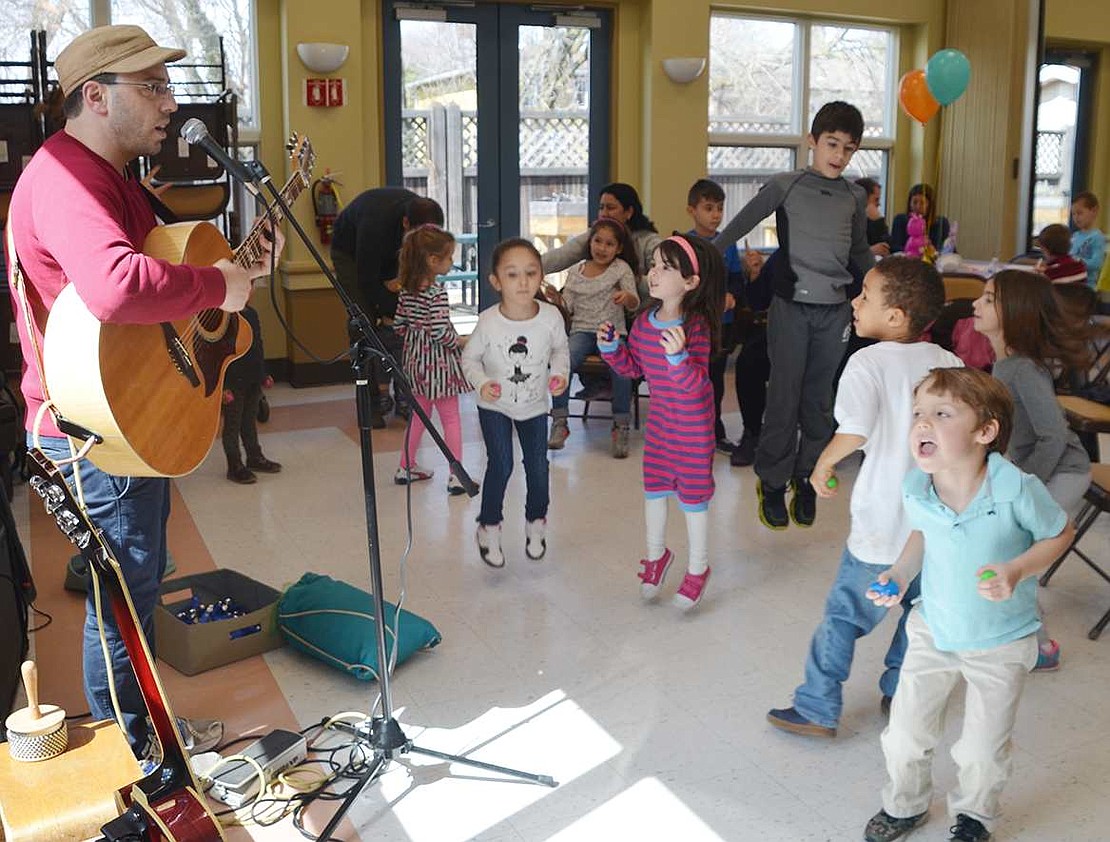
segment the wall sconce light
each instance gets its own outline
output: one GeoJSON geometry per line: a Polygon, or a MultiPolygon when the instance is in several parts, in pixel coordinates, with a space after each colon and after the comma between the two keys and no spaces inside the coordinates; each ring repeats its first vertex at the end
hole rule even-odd
{"type": "Polygon", "coordinates": [[[350,47],[344,44],[315,42],[317,43],[298,43],[296,47],[299,58],[308,70],[318,73],[332,73],[339,69],[347,59],[350,47]]]}
{"type": "Polygon", "coordinates": [[[678,84],[688,84],[701,76],[705,69],[707,62],[706,58],[700,57],[679,57],[662,59],[663,70],[669,79],[678,84]]]}

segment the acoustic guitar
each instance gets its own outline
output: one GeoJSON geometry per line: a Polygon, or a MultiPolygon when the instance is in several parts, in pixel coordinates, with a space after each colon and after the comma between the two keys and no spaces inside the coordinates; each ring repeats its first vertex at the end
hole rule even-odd
{"type": "MultiPolygon", "coordinates": [[[[123,324],[100,322],[87,308],[71,283],[62,290],[51,309],[44,334],[43,357],[47,390],[59,413],[68,420],[98,434],[103,440],[88,457],[98,467],[109,474],[143,476],[179,476],[191,472],[204,460],[219,426],[224,374],[229,363],[248,351],[253,337],[248,323],[235,314],[216,309],[204,310],[190,318],[157,324],[123,324]]],[[[155,226],[143,243],[143,254],[174,263],[207,266],[224,257],[245,268],[255,263],[263,252],[263,229],[269,219],[278,224],[285,216],[276,204],[269,215],[261,216],[241,245],[233,252],[219,230],[209,222],[189,222],[155,226]]],[[[292,136],[288,146],[294,172],[280,192],[288,206],[306,188],[315,159],[309,140],[292,136]]]]}
{"type": "Polygon", "coordinates": [[[101,532],[88,518],[84,510],[74,498],[67,481],[55,464],[38,449],[29,450],[30,487],[41,499],[61,530],[78,548],[101,583],[101,595],[106,596],[133,668],[162,752],[161,763],[141,779],[116,793],[120,816],[104,827],[105,835],[110,839],[132,838],[146,842],[211,842],[225,839],[221,825],[209,810],[202,796],[175,724],[175,719],[161,684],[120,568],[101,532]],[[109,827],[116,835],[106,833],[109,827]]]}

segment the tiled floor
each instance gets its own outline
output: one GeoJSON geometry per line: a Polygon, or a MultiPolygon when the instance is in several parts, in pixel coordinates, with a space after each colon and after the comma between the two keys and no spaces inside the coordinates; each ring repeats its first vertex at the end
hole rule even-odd
{"type": "MultiPolygon", "coordinates": [[[[426,842],[539,840],[854,840],[879,804],[882,769],[878,678],[893,619],[860,644],[838,738],[817,742],[776,732],[763,721],[766,710],[789,702],[846,535],[848,481],[838,499],[820,505],[816,527],[772,533],[757,523],[752,470],[731,468],[723,455],[716,462],[717,492],[710,510],[713,577],[707,598],[692,615],[682,615],[668,602],[641,604],[636,576],[643,538],[638,434],[632,459],[609,458],[607,421],[574,422],[566,449],[552,455],[548,556],[536,563],[523,556],[523,479],[519,467],[510,485],[504,531],[508,565],[498,572],[481,565],[472,540],[478,501],[447,497],[445,463],[425,444],[420,461],[437,469],[435,479],[412,487],[414,544],[405,569],[405,606],[437,624],[444,642],[398,668],[391,685],[399,720],[419,745],[556,777],[554,790],[419,756],[394,765],[359,797],[349,815],[360,839],[426,842]]],[[[262,430],[266,455],[285,464],[284,472],[243,488],[227,481],[218,447],[197,472],[176,482],[181,496],[170,546],[185,572],[204,558],[280,587],[313,570],[368,588],[369,572],[351,388],[277,389],[270,393],[274,416],[262,430]]],[[[1097,840],[1110,838],[1110,716],[1110,638],[1089,642],[1085,632],[1110,603],[1110,588],[1074,559],[1042,594],[1053,634],[1063,644],[1063,669],[1030,678],[1018,723],[1014,777],[1004,796],[1005,815],[996,840],[1097,840]]],[[[268,654],[248,674],[228,667],[188,679],[163,668],[179,711],[227,717],[231,730],[314,723],[337,712],[370,709],[377,689],[285,648],[268,654]],[[273,690],[246,694],[242,682],[273,690]]],[[[406,535],[405,490],[392,484],[401,427],[374,433],[378,509],[387,599],[397,599],[406,535]]],[[[954,716],[936,763],[937,800],[917,840],[947,839],[942,792],[955,780],[948,750],[960,719],[954,716]]],[[[465,464],[480,482],[484,462],[472,401],[464,404],[465,464]]],[[[47,669],[42,696],[80,697],[73,669],[47,669]]],[[[1090,553],[1106,558],[1110,528],[1105,518],[1085,540],[1090,553]]],[[[34,565],[56,564],[57,547],[35,533],[34,565]]],[[[683,521],[675,511],[668,534],[680,559],[685,547],[683,521]]],[[[288,821],[253,838],[300,839],[288,821]]],[[[333,807],[323,804],[308,826],[319,832],[333,807]]],[[[24,526],[30,521],[23,488],[15,505],[24,526]]],[[[79,615],[78,599],[58,611],[79,615]]],[[[738,435],[738,415],[725,420],[738,435]]]]}

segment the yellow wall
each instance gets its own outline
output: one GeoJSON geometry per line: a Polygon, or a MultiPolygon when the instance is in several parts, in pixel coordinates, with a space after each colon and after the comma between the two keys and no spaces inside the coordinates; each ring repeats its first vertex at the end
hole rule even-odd
{"type": "Polygon", "coordinates": [[[1110,224],[1110,153],[1110,4],[1090,2],[1086,0],[1046,0],[1045,17],[1046,41],[1051,45],[1057,45],[1087,48],[1099,53],[1099,64],[1094,87],[1095,109],[1090,146],[1090,185],[1077,186],[1077,189],[1092,189],[1099,197],[1104,210],[1098,224],[1105,230],[1110,224]]]}

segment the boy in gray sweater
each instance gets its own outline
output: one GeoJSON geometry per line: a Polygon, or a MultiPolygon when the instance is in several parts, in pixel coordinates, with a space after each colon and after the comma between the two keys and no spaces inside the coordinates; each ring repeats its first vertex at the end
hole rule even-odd
{"type": "Polygon", "coordinates": [[[766,409],[755,461],[760,521],[773,530],[785,529],[792,518],[798,526],[812,526],[816,512],[816,494],[807,479],[833,431],[832,396],[834,379],[849,337],[851,316],[846,289],[853,279],[850,263],[862,276],[875,263],[867,242],[866,191],[842,176],[861,141],[864,125],[860,110],[845,102],[837,101],[824,104],[814,117],[808,142],[813,152],[813,165],[802,170],[774,175],[751,201],[732,219],[713,242],[723,251],[746,235],[762,219],[775,212],[780,252],[773,281],[775,295],[768,313],[768,350],[771,366],[766,409]],[[784,496],[789,483],[793,494],[788,511],[784,496]]]}

